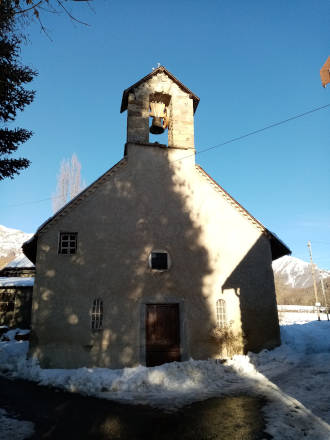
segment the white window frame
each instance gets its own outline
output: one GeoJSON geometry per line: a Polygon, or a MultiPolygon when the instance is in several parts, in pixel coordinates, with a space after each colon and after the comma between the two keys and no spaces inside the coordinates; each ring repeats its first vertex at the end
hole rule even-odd
{"type": "Polygon", "coordinates": [[[221,298],[216,301],[216,318],[217,328],[222,329],[226,327],[227,321],[226,305],[226,301],[223,299],[221,298]]]}

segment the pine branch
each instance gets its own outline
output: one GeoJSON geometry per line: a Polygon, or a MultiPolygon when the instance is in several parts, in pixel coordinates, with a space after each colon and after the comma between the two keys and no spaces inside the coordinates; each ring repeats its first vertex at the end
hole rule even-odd
{"type": "Polygon", "coordinates": [[[6,159],[0,160],[0,181],[4,179],[9,177],[9,178],[13,179],[16,174],[20,174],[20,171],[27,168],[30,164],[29,160],[22,158],[18,158],[20,159],[6,159]]]}

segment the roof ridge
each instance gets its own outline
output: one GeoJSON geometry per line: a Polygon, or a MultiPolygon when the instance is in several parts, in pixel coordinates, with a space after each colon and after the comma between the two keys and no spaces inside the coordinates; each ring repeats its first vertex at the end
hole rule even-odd
{"type": "Polygon", "coordinates": [[[170,72],[163,66],[159,66],[132,85],[124,90],[123,93],[120,112],[124,112],[127,108],[128,102],[128,95],[131,90],[136,88],[153,77],[155,75],[159,73],[164,73],[174,82],[189,95],[193,100],[194,112],[195,112],[199,103],[200,98],[196,95],[170,72]]]}
{"type": "Polygon", "coordinates": [[[108,170],[80,193],[65,205],[51,217],[44,222],[30,239],[23,243],[22,248],[23,252],[30,261],[36,264],[37,239],[39,234],[47,230],[52,223],[57,221],[57,219],[61,217],[69,210],[75,207],[92,192],[100,185],[109,177],[121,167],[127,164],[127,160],[125,157],[108,170]]]}
{"type": "Polygon", "coordinates": [[[35,235],[48,229],[49,225],[55,221],[59,218],[66,214],[67,211],[75,207],[84,199],[89,196],[90,193],[95,191],[97,187],[98,187],[106,180],[118,170],[118,169],[127,164],[127,160],[125,157],[122,159],[98,178],[76,196],[68,202],[58,211],[51,217],[42,224],[38,229],[35,235]]]}
{"type": "Polygon", "coordinates": [[[222,194],[227,201],[239,212],[253,224],[262,232],[268,234],[267,228],[263,225],[253,216],[238,202],[219,184],[199,165],[197,163],[195,166],[197,170],[204,178],[208,180],[216,191],[222,194]]]}

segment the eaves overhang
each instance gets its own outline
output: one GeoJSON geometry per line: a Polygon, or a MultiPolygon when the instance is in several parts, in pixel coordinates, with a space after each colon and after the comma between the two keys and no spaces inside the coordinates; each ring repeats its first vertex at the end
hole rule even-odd
{"type": "Polygon", "coordinates": [[[171,73],[164,66],[160,66],[154,70],[137,82],[128,88],[124,90],[122,99],[120,112],[127,110],[129,93],[133,92],[135,88],[139,86],[143,83],[149,80],[154,76],[160,73],[164,73],[184,91],[188,94],[193,101],[193,108],[195,113],[200,100],[198,96],[196,95],[190,90],[171,73]]]}

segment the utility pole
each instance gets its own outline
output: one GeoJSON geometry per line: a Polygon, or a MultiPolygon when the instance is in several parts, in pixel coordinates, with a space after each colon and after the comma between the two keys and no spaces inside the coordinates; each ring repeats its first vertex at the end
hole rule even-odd
{"type": "Polygon", "coordinates": [[[329,322],[329,312],[328,307],[327,300],[325,292],[323,280],[322,275],[321,277],[321,283],[322,291],[324,299],[325,307],[326,309],[327,319],[329,322]]]}
{"type": "Polygon", "coordinates": [[[318,300],[317,288],[315,276],[314,263],[313,264],[312,254],[311,243],[312,242],[308,241],[307,245],[309,249],[311,263],[313,280],[314,290],[315,300],[315,304],[317,311],[318,321],[320,321],[320,304],[318,300]]]}

